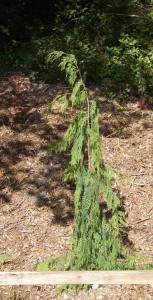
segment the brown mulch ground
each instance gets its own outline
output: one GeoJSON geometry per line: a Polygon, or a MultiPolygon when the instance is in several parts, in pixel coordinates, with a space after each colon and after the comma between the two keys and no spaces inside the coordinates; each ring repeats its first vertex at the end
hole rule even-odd
{"type": "MultiPolygon", "coordinates": [[[[32,271],[37,262],[41,261],[53,255],[59,256],[69,248],[69,239],[72,233],[73,219],[73,187],[61,181],[59,176],[64,167],[66,159],[63,155],[49,155],[48,150],[49,143],[60,138],[73,114],[69,112],[64,116],[55,109],[53,114],[48,114],[48,107],[50,102],[57,93],[64,90],[64,86],[55,86],[47,84],[30,83],[29,78],[18,70],[5,69],[0,72],[0,151],[0,232],[1,236],[0,253],[7,255],[7,261],[3,264],[0,259],[0,271],[32,271]]],[[[93,92],[97,100],[100,111],[100,128],[103,145],[103,154],[104,160],[120,173],[124,175],[117,180],[114,187],[122,200],[129,226],[127,236],[132,248],[137,252],[144,254],[148,257],[148,261],[153,262],[153,182],[152,178],[153,154],[153,134],[152,130],[153,114],[151,110],[141,111],[136,108],[136,103],[131,101],[126,105],[122,106],[116,101],[107,101],[99,95],[99,89],[93,92]]],[[[108,285],[95,290],[91,289],[87,292],[81,291],[76,295],[71,292],[67,295],[61,293],[54,287],[50,286],[0,287],[0,299],[4,300],[67,299],[125,299],[130,300],[141,299],[153,299],[153,289],[149,286],[114,286],[108,285]]]]}

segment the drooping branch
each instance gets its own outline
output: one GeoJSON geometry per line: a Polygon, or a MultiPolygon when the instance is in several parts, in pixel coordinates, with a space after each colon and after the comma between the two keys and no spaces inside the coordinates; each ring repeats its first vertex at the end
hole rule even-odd
{"type": "MultiPolygon", "coordinates": [[[[86,93],[86,97],[87,109],[87,127],[88,133],[89,135],[90,125],[90,102],[88,94],[88,91],[84,83],[80,70],[78,66],[77,61],[76,62],[76,66],[79,74],[80,80],[84,89],[86,93]]],[[[88,136],[87,142],[87,146],[88,158],[88,169],[90,170],[92,165],[91,158],[90,140],[88,136]]]]}
{"type": "MultiPolygon", "coordinates": [[[[88,115],[87,119],[87,123],[88,133],[90,129],[90,104],[88,94],[87,95],[87,115],[88,115]]],[[[91,154],[90,151],[91,153],[90,148],[90,140],[88,136],[87,146],[88,148],[88,168],[90,171],[91,167],[91,154]]]]}

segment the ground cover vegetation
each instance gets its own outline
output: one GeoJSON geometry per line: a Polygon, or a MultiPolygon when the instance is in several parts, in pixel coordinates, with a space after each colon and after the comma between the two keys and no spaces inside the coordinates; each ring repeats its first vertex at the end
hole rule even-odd
{"type": "Polygon", "coordinates": [[[101,156],[101,146],[96,101],[90,99],[87,87],[90,84],[99,84],[102,88],[101,93],[112,98],[117,97],[124,99],[133,96],[140,98],[144,97],[151,103],[152,99],[153,67],[152,39],[153,33],[152,27],[153,23],[153,5],[152,1],[131,0],[126,2],[121,0],[113,1],[61,1],[57,3],[47,0],[40,4],[33,0],[16,1],[1,1],[0,8],[0,38],[1,42],[0,51],[1,64],[11,64],[23,67],[31,72],[31,79],[37,79],[48,82],[68,81],[69,86],[72,90],[56,97],[52,104],[59,102],[62,113],[70,106],[76,111],[76,116],[66,131],[62,140],[56,145],[51,145],[52,150],[59,152],[69,150],[69,165],[65,172],[65,180],[73,181],[76,187],[74,196],[75,216],[75,221],[72,239],[72,248],[69,256],[61,260],[52,259],[45,263],[49,268],[73,270],[88,269],[92,270],[129,269],[135,269],[135,258],[123,244],[122,233],[126,226],[124,213],[121,208],[122,203],[114,193],[110,183],[115,173],[105,165],[101,156]],[[66,81],[64,76],[61,70],[66,72],[66,81]]]}

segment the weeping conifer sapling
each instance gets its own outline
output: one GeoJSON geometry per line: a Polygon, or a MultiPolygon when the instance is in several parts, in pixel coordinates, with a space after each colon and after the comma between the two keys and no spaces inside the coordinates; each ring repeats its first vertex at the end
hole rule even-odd
{"type": "Polygon", "coordinates": [[[71,253],[67,257],[66,261],[58,262],[58,268],[68,270],[106,270],[129,269],[134,269],[135,265],[135,256],[122,244],[121,234],[124,230],[126,226],[125,217],[123,212],[120,208],[122,203],[113,191],[111,184],[111,180],[114,175],[112,169],[105,165],[102,158],[102,148],[99,131],[99,113],[95,101],[89,98],[89,93],[84,82],[75,56],[72,54],[67,55],[61,51],[54,51],[47,56],[47,63],[52,63],[59,60],[59,65],[62,71],[65,71],[68,82],[71,87],[72,91],[67,93],[62,94],[56,96],[51,105],[52,110],[57,100],[63,114],[69,106],[78,112],[76,116],[69,126],[64,135],[62,140],[51,147],[57,152],[65,151],[70,147],[70,159],[69,164],[65,172],[65,180],[72,180],[75,182],[74,204],[74,225],[72,237],[71,253]],[[107,215],[101,207],[100,203],[102,198],[107,208],[107,215]]]}

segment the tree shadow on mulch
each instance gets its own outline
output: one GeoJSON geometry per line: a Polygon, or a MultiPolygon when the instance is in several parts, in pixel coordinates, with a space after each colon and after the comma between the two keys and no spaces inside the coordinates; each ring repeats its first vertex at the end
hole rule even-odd
{"type": "MultiPolygon", "coordinates": [[[[130,103],[133,105],[133,109],[129,109],[126,104],[122,104],[122,101],[103,99],[103,100],[99,100],[98,99],[97,104],[100,114],[100,134],[105,137],[117,137],[122,139],[126,139],[133,135],[130,127],[132,127],[132,125],[137,124],[141,119],[142,123],[142,124],[145,129],[149,129],[152,128],[152,123],[148,122],[147,118],[149,114],[149,111],[145,111],[137,108],[136,99],[132,102],[130,103]]],[[[151,108],[150,106],[150,110],[151,112],[151,108]]]]}
{"type": "MultiPolygon", "coordinates": [[[[52,210],[54,215],[53,221],[65,225],[69,223],[73,218],[73,197],[74,187],[69,184],[63,183],[60,174],[64,169],[67,163],[67,154],[48,155],[48,145],[54,141],[59,140],[68,126],[71,113],[67,113],[66,117],[56,111],[48,117],[48,111],[49,103],[62,87],[51,86],[46,92],[47,87],[42,85],[42,88],[36,88],[39,84],[34,85],[35,90],[24,88],[24,82],[27,84],[26,76],[21,72],[17,74],[12,73],[2,76],[0,81],[2,95],[0,97],[1,104],[0,117],[0,129],[2,140],[0,150],[0,155],[2,174],[0,179],[1,193],[1,198],[3,203],[10,203],[14,194],[18,192],[26,192],[27,198],[30,196],[36,198],[36,206],[41,207],[46,206],[52,210]],[[12,90],[5,93],[7,87],[12,90]]],[[[130,122],[135,122],[142,117],[138,111],[135,115],[127,109],[123,112],[115,102],[104,99],[102,100],[96,100],[100,111],[100,132],[103,136],[107,136],[127,138],[132,134],[128,129],[130,122]]],[[[150,126],[144,118],[144,126],[150,126]]]]}
{"type": "MultiPolygon", "coordinates": [[[[1,190],[0,197],[3,204],[11,202],[14,195],[19,192],[20,192],[22,198],[22,192],[26,192],[28,198],[32,195],[36,200],[36,205],[39,207],[46,206],[52,210],[54,214],[54,218],[53,221],[64,225],[73,219],[73,202],[69,192],[74,189],[67,184],[64,184],[57,174],[59,173],[65,163],[65,159],[63,155],[56,155],[52,159],[48,152],[48,146],[52,141],[59,140],[61,134],[68,126],[68,120],[64,119],[63,116],[56,113],[54,114],[55,120],[54,126],[48,123],[47,119],[49,103],[53,97],[42,93],[40,89],[34,93],[25,91],[19,92],[15,88],[15,84],[13,75],[10,76],[8,74],[1,83],[1,89],[2,95],[0,95],[1,100],[0,121],[0,132],[2,137],[2,141],[0,147],[0,159],[1,173],[0,182],[1,190]],[[12,87],[11,93],[5,93],[6,86],[12,87]],[[3,94],[3,84],[5,89],[3,94]],[[52,183],[54,180],[54,188],[52,183]],[[11,86],[11,81],[14,84],[11,86]],[[60,189],[60,192],[56,192],[60,189]]],[[[22,76],[24,80],[24,74],[20,74],[22,80],[22,76]]]]}

